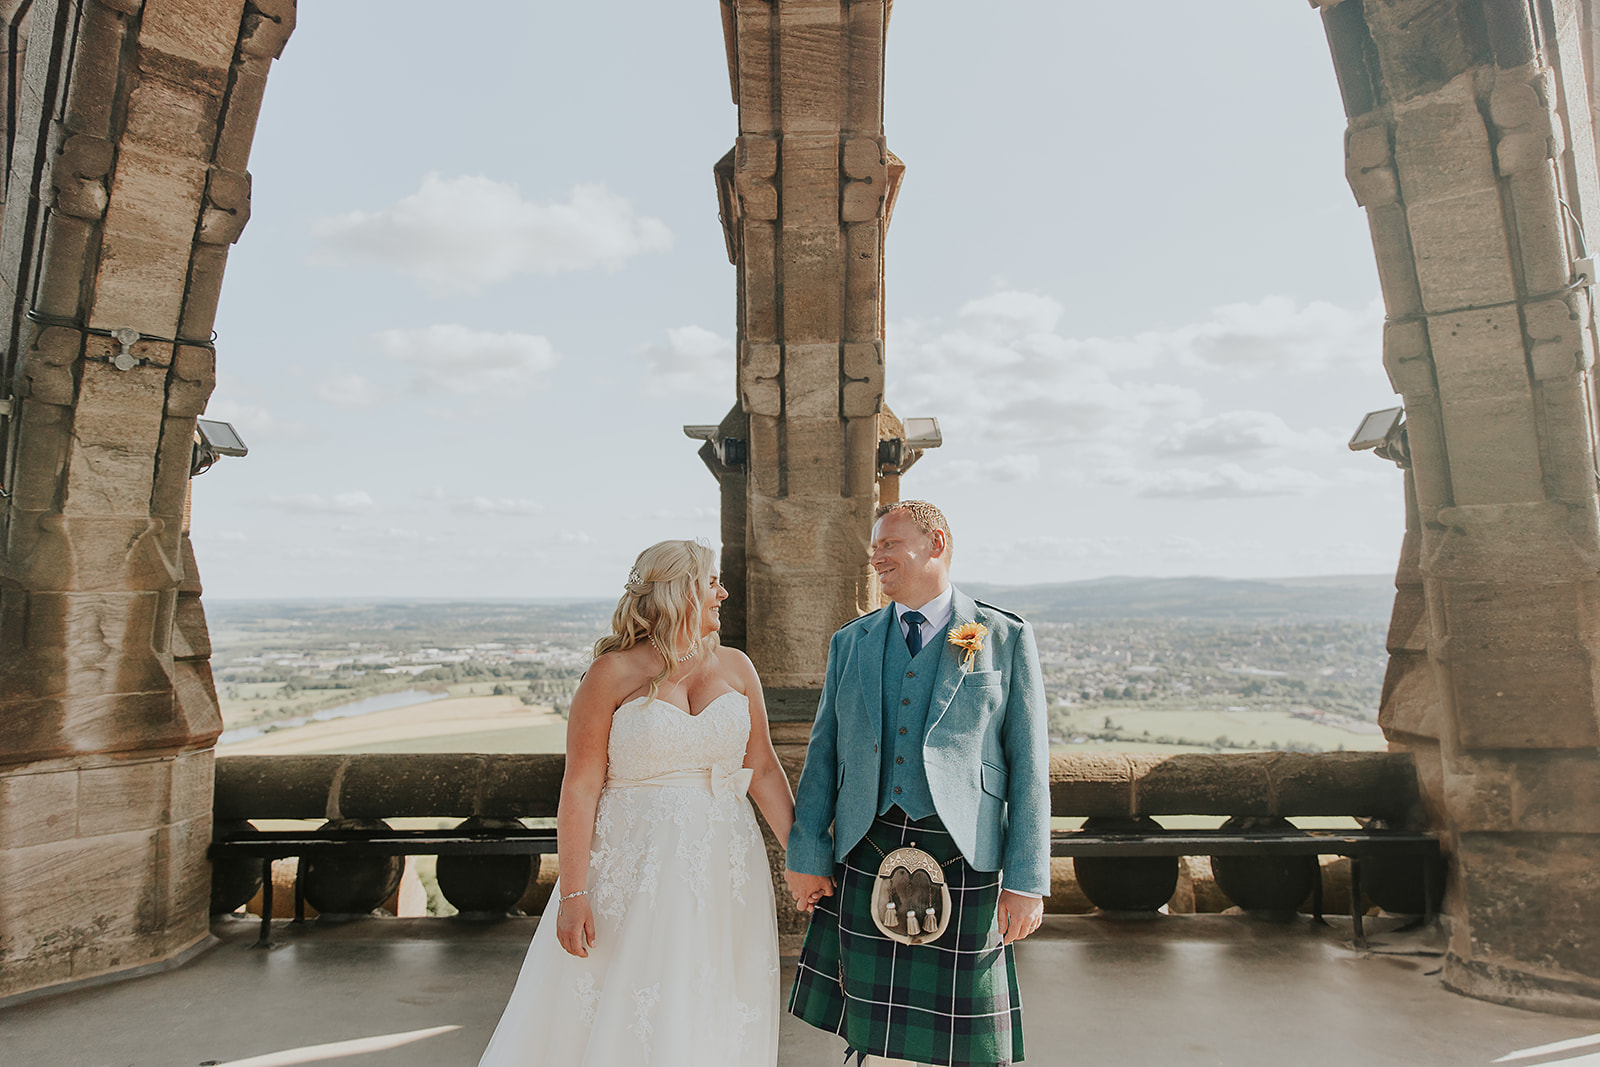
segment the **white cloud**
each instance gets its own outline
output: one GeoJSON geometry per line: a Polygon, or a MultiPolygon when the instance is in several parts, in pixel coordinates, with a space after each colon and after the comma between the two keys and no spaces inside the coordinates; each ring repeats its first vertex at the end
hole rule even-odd
{"type": "Polygon", "coordinates": [[[1107,538],[1069,537],[1040,535],[1021,538],[999,545],[1000,554],[1032,560],[1077,560],[1095,558],[1114,558],[1122,555],[1125,549],[1107,538]]]}
{"type": "Polygon", "coordinates": [[[440,538],[422,532],[405,528],[391,527],[382,531],[377,536],[385,540],[407,543],[436,543],[440,538]]]}
{"type": "Polygon", "coordinates": [[[716,507],[694,507],[692,508],[675,510],[671,509],[658,509],[637,517],[658,520],[669,521],[692,520],[711,518],[717,518],[720,514],[720,509],[716,507]]]}
{"type": "Polygon", "coordinates": [[[1169,433],[1155,442],[1156,451],[1167,454],[1188,455],[1232,455],[1304,447],[1326,448],[1338,444],[1335,435],[1319,430],[1295,431],[1279,416],[1269,412],[1241,410],[1229,412],[1174,426],[1169,433]]]}
{"type": "Polygon", "coordinates": [[[1283,297],[1268,297],[1254,303],[1237,303],[1216,308],[1207,320],[1173,331],[1167,342],[1185,365],[1250,377],[1282,371],[1308,371],[1363,364],[1375,366],[1381,362],[1381,332],[1384,313],[1381,301],[1376,300],[1357,312],[1320,301],[1300,305],[1283,297]]]}
{"type": "MultiPolygon", "coordinates": [[[[1327,418],[1332,408],[1320,402],[1332,380],[1375,378],[1380,372],[1381,304],[1353,311],[1322,303],[1301,304],[1275,297],[1217,308],[1200,321],[1165,330],[1110,337],[1067,337],[1062,303],[1038,292],[997,291],[966,303],[952,322],[907,321],[888,332],[891,391],[897,412],[939,415],[947,440],[1041,456],[1040,467],[1048,466],[1063,481],[1122,486],[1145,497],[1188,499],[1310,495],[1342,482],[1332,467],[1340,461],[1342,437],[1326,429],[1303,427],[1327,418]],[[1212,469],[1200,464],[1169,468],[1163,457],[1230,460],[1212,469]],[[1270,456],[1278,463],[1246,468],[1238,460],[1270,456]],[[1283,465],[1281,456],[1291,453],[1315,469],[1283,465]],[[1279,405],[1281,410],[1253,410],[1248,403],[1279,405]],[[1237,408],[1213,413],[1218,400],[1237,408]],[[1254,381],[1271,374],[1271,390],[1254,381]]],[[[969,459],[937,467],[955,480],[1028,480],[1038,469],[969,459]]]]}
{"type": "Polygon", "coordinates": [[[669,249],[673,235],[658,219],[636,216],[629,201],[596,184],[577,184],[566,202],[540,203],[524,199],[516,186],[481,176],[444,177],[432,172],[423,178],[420,189],[388,207],[373,212],[355,211],[317,221],[312,228],[323,258],[336,262],[368,262],[390,267],[411,277],[435,294],[476,293],[489,285],[523,273],[552,274],[596,268],[616,269],[635,255],[669,249]]]}
{"type": "Polygon", "coordinates": [[[666,329],[666,345],[653,344],[638,350],[646,361],[647,383],[653,390],[680,393],[698,393],[732,398],[735,370],[735,342],[697,324],[666,329]]]}
{"type": "Polygon", "coordinates": [[[363,489],[328,495],[310,493],[304,494],[272,495],[266,498],[266,504],[283,511],[298,514],[359,514],[371,512],[375,506],[373,498],[363,489]]]}
{"type": "Polygon", "coordinates": [[[409,383],[414,390],[429,393],[446,392],[461,395],[520,395],[542,384],[544,376],[560,360],[549,341],[542,336],[522,333],[478,331],[458,324],[439,324],[419,329],[387,329],[373,335],[378,349],[385,355],[408,366],[413,373],[409,383]]]}
{"type": "Polygon", "coordinates": [[[257,405],[244,404],[213,396],[206,407],[205,418],[227,422],[234,426],[248,446],[252,438],[281,438],[301,436],[308,429],[299,423],[282,421],[265,408],[257,405]]]}
{"type": "Polygon", "coordinates": [[[1003,332],[1010,331],[1045,334],[1053,333],[1064,311],[1060,302],[1046,295],[1010,290],[1004,290],[970,301],[960,308],[959,314],[963,319],[989,324],[1003,332]]]}
{"type": "Polygon", "coordinates": [[[285,555],[290,559],[314,561],[321,560],[342,560],[355,558],[357,553],[350,548],[326,544],[290,544],[285,551],[285,555]]]}
{"type": "Polygon", "coordinates": [[[312,394],[318,400],[345,409],[357,409],[375,406],[379,401],[379,397],[373,385],[361,375],[352,373],[326,379],[313,387],[312,394]]]}
{"type": "Polygon", "coordinates": [[[468,499],[465,503],[466,509],[478,514],[501,516],[528,516],[537,514],[543,510],[543,506],[534,500],[515,498],[495,498],[476,496],[468,499]]]}
{"type": "Polygon", "coordinates": [[[1118,378],[1151,362],[1151,353],[1130,339],[1068,339],[1053,331],[1063,310],[1054,299],[1029,293],[998,292],[964,305],[958,325],[945,331],[938,323],[904,322],[889,332],[889,358],[896,409],[907,414],[936,413],[953,432],[946,437],[995,438],[1041,442],[1115,440],[1133,442],[1152,420],[1163,423],[1198,417],[1203,406],[1199,394],[1185,386],[1118,378]]]}
{"type": "Polygon", "coordinates": [[[1002,455],[992,460],[957,460],[938,465],[932,469],[943,477],[953,481],[967,481],[989,483],[1004,483],[1032,481],[1039,478],[1041,470],[1041,462],[1039,456],[1032,454],[1002,455]]]}
{"type": "Polygon", "coordinates": [[[1232,463],[1225,463],[1209,470],[1177,468],[1156,472],[1142,472],[1129,477],[1142,497],[1217,499],[1307,495],[1327,486],[1327,479],[1313,472],[1281,465],[1260,471],[1251,471],[1232,463]]]}

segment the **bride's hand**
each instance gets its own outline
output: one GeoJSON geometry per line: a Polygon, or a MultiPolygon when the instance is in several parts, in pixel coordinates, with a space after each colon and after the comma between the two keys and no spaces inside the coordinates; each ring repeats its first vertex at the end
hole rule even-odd
{"type": "Polygon", "coordinates": [[[595,928],[591,910],[586,896],[578,896],[559,903],[557,916],[556,937],[563,950],[574,956],[587,958],[589,947],[595,943],[595,928]]]}

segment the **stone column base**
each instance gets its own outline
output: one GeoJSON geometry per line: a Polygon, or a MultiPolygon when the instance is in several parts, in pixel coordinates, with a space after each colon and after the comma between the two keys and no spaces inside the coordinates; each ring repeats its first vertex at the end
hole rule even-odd
{"type": "Polygon", "coordinates": [[[1600,981],[1547,976],[1483,961],[1463,959],[1452,952],[1445,955],[1442,980],[1447,988],[1470,997],[1543,1013],[1584,1018],[1600,1018],[1600,981]]]}
{"type": "Polygon", "coordinates": [[[0,768],[0,998],[159,962],[189,950],[209,935],[210,866],[205,856],[211,833],[213,754],[211,749],[151,757],[94,756],[0,768]]]}

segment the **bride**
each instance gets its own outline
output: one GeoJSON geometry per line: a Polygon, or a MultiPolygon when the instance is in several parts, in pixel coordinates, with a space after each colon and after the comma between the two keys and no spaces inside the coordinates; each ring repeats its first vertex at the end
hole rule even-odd
{"type": "Polygon", "coordinates": [[[795,806],[770,740],[760,680],[746,655],[718,645],[719,605],[727,595],[714,572],[712,550],[693,541],[665,541],[640,553],[613,616],[611,633],[595,644],[594,661],[572,700],[557,829],[560,876],[509,1001],[479,1066],[650,1067],[773,1067],[777,1058],[779,985],[774,899],[763,840],[745,795],[754,798],[779,842],[787,840],[795,806]]]}

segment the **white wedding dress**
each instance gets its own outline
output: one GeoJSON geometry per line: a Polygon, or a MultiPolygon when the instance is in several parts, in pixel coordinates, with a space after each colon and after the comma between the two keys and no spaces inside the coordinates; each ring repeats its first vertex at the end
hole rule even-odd
{"type": "Polygon", "coordinates": [[[542,917],[506,1008],[479,1067],[774,1067],[778,1048],[779,982],[774,898],[763,840],[745,793],[751,775],[742,766],[750,730],[749,701],[734,691],[714,699],[693,717],[664,700],[640,698],[616,709],[608,743],[608,779],[599,798],[587,885],[597,938],[586,959],[568,955],[555,939],[556,896],[542,917]]]}

